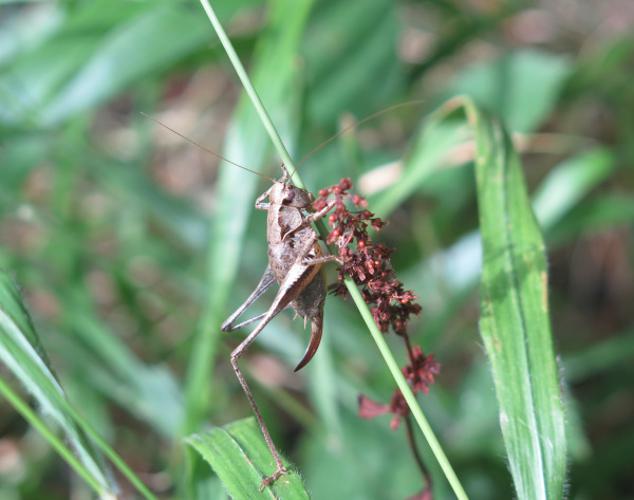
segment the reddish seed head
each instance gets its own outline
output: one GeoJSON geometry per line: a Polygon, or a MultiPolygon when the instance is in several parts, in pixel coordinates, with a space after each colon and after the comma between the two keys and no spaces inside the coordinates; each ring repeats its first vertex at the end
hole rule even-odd
{"type": "MultiPolygon", "coordinates": [[[[409,364],[403,368],[403,373],[414,393],[427,393],[439,370],[439,366],[431,355],[425,356],[419,346],[411,348],[406,326],[411,315],[420,313],[421,307],[416,303],[414,294],[408,290],[404,290],[404,286],[396,277],[390,262],[391,249],[383,245],[372,242],[367,230],[370,225],[376,230],[382,229],[384,222],[367,209],[360,212],[351,212],[346,205],[351,203],[363,209],[367,208],[367,201],[360,196],[347,193],[352,186],[350,179],[341,179],[337,185],[319,192],[324,207],[329,200],[334,200],[335,208],[328,218],[331,225],[336,226],[327,238],[328,243],[335,243],[339,251],[339,257],[342,263],[338,271],[339,283],[334,290],[335,294],[346,295],[347,291],[343,284],[344,277],[351,277],[360,288],[363,299],[369,306],[373,319],[382,333],[387,333],[390,328],[405,341],[408,352],[409,364]]],[[[398,428],[401,420],[409,415],[409,409],[401,392],[396,389],[388,404],[380,404],[363,396],[359,396],[359,417],[368,419],[388,413],[393,414],[389,425],[393,429],[398,428]]],[[[415,500],[431,500],[430,491],[424,490],[415,500]]]]}
{"type": "Polygon", "coordinates": [[[317,211],[318,211],[322,209],[326,206],[326,201],[323,199],[317,199],[313,204],[313,208],[317,211]]]}
{"type": "MultiPolygon", "coordinates": [[[[400,337],[407,338],[407,326],[411,315],[420,313],[421,307],[416,303],[414,294],[408,290],[404,290],[403,284],[396,278],[390,262],[391,249],[381,244],[372,242],[367,230],[370,225],[377,231],[384,226],[384,222],[367,209],[367,202],[362,196],[347,193],[352,187],[351,180],[346,178],[330,188],[319,190],[322,209],[330,199],[335,202],[335,209],[327,219],[335,227],[328,236],[327,242],[336,244],[342,264],[339,270],[339,283],[334,293],[345,295],[346,291],[342,284],[344,277],[349,276],[360,287],[364,301],[369,305],[372,316],[380,331],[386,333],[391,327],[400,337]],[[345,204],[350,203],[365,209],[359,212],[351,212],[345,204]]],[[[439,366],[431,355],[426,357],[417,346],[410,354],[410,364],[402,370],[414,392],[426,392],[439,370],[439,366]]],[[[388,411],[394,414],[391,424],[393,428],[397,427],[401,418],[409,411],[400,391],[396,391],[388,405],[380,405],[364,398],[360,399],[360,412],[362,417],[369,418],[388,411]]]]}

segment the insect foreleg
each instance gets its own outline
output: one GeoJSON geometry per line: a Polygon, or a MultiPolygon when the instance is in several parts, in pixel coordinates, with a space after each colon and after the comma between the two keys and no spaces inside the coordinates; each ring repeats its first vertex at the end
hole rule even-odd
{"type": "Polygon", "coordinates": [[[246,324],[254,321],[258,318],[263,317],[263,315],[251,319],[236,325],[234,323],[239,316],[254,302],[268,290],[275,281],[274,276],[269,266],[267,265],[266,269],[258,284],[254,290],[245,301],[245,302],[236,309],[223,323],[221,327],[222,331],[228,332],[237,329],[246,324]]]}
{"type": "Polygon", "coordinates": [[[266,312],[256,315],[256,316],[240,322],[240,323],[236,324],[228,325],[223,331],[229,332],[237,330],[243,328],[243,327],[253,323],[260,320],[265,316],[266,316],[266,312]]]}
{"type": "Polygon", "coordinates": [[[310,258],[306,258],[301,262],[305,265],[309,266],[327,263],[330,262],[334,262],[342,264],[342,260],[338,257],[334,255],[327,255],[322,257],[310,258]]]}
{"type": "Polygon", "coordinates": [[[314,222],[319,219],[326,215],[334,206],[335,202],[333,201],[320,210],[316,212],[311,213],[305,216],[302,221],[299,225],[291,229],[284,235],[283,239],[285,240],[293,234],[300,230],[309,226],[314,222]]]}
{"type": "Polygon", "coordinates": [[[271,189],[270,187],[268,190],[263,193],[256,199],[255,204],[255,208],[261,210],[268,210],[270,206],[270,204],[271,203],[263,201],[269,196],[271,189]]]}

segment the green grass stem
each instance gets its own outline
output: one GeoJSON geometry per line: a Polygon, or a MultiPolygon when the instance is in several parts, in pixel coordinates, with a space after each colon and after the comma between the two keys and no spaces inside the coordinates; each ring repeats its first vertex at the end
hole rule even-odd
{"type": "Polygon", "coordinates": [[[38,431],[42,436],[57,452],[79,476],[83,478],[90,487],[101,497],[105,497],[107,492],[103,485],[100,484],[64,443],[38,416],[30,407],[1,377],[0,379],[0,392],[34,429],[38,431]]]}

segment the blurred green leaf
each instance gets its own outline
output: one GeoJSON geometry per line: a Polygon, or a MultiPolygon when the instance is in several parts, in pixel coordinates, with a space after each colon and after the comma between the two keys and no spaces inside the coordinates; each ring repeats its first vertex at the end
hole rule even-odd
{"type": "Polygon", "coordinates": [[[564,364],[566,377],[572,381],[580,381],[609,369],[630,361],[634,355],[634,331],[630,330],[621,333],[609,339],[599,343],[594,344],[588,348],[581,351],[568,355],[565,359],[564,364]]]}
{"type": "MultiPolygon", "coordinates": [[[[17,393],[0,377],[0,392],[9,402],[13,408],[23,416],[30,426],[37,430],[40,434],[61,456],[74,471],[83,478],[86,482],[95,492],[101,496],[109,495],[104,489],[102,484],[91,473],[75,456],[71,450],[66,445],[45,422],[40,419],[27,403],[23,401],[17,393]]],[[[0,487],[0,498],[9,498],[0,487]]]]}
{"type": "Polygon", "coordinates": [[[62,388],[53,372],[30,318],[21,300],[18,290],[4,271],[0,271],[0,358],[38,402],[42,412],[56,422],[63,430],[82,464],[93,479],[109,494],[115,496],[118,490],[117,486],[102,458],[80,428],[76,425],[74,417],[69,411],[69,404],[62,388]]]}
{"type": "Polygon", "coordinates": [[[378,110],[392,98],[403,82],[403,71],[397,55],[399,28],[397,21],[397,4],[389,0],[350,0],[343,2],[332,0],[323,0],[316,5],[301,46],[306,59],[306,76],[309,86],[307,98],[308,112],[312,121],[323,124],[334,125],[343,112],[350,112],[359,116],[367,113],[369,102],[374,110],[378,110]]]}
{"type": "Polygon", "coordinates": [[[206,432],[190,436],[187,441],[209,464],[222,481],[229,495],[237,500],[262,498],[305,499],[309,497],[298,474],[291,470],[270,486],[260,492],[260,486],[263,479],[275,472],[275,464],[271,455],[263,440],[254,418],[248,418],[230,424],[222,428],[214,428],[206,432]]]}
{"type": "Polygon", "coordinates": [[[93,387],[100,390],[132,414],[149,423],[165,437],[176,437],[182,428],[184,415],[183,398],[180,388],[167,366],[148,366],[137,358],[135,354],[110,331],[95,318],[85,290],[83,295],[76,294],[66,304],[68,318],[72,326],[72,339],[65,348],[77,355],[71,357],[70,362],[75,364],[80,372],[86,373],[93,387]]]}
{"type": "Polygon", "coordinates": [[[603,148],[596,148],[563,162],[547,176],[534,196],[534,207],[537,218],[544,227],[552,227],[556,220],[560,220],[566,212],[576,205],[585,194],[609,176],[615,165],[614,156],[610,151],[603,148]]]}
{"type": "Polygon", "coordinates": [[[391,187],[380,193],[370,200],[371,205],[376,213],[385,218],[414,193],[437,171],[441,168],[449,150],[457,145],[466,138],[466,131],[463,123],[449,122],[431,117],[424,122],[428,123],[416,137],[413,145],[404,162],[403,174],[399,178],[391,187]]]}
{"type": "MultiPolygon", "coordinates": [[[[113,10],[111,2],[102,0],[86,3],[66,15],[55,10],[56,20],[52,27],[43,26],[44,33],[33,41],[31,50],[22,51],[19,56],[0,77],[0,120],[10,124],[32,124],[50,126],[97,105],[112,97],[140,79],[162,71],[202,48],[209,39],[206,21],[187,5],[163,1],[144,3],[122,2],[113,10]]],[[[222,2],[220,12],[226,18],[244,7],[258,3],[258,0],[242,0],[238,2],[222,2]]],[[[16,51],[7,49],[7,58],[16,51]]]]}
{"type": "MultiPolygon", "coordinates": [[[[341,423],[343,427],[341,442],[334,446],[323,446],[328,434],[322,432],[318,433],[315,439],[306,439],[302,448],[307,488],[315,499],[345,498],[347,500],[364,500],[372,498],[386,500],[401,500],[409,498],[421,489],[422,484],[420,474],[410,456],[403,430],[392,431],[387,423],[389,415],[377,421],[361,421],[354,412],[354,407],[342,414],[341,423]],[[386,460],[391,465],[386,467],[386,460]]],[[[434,498],[454,498],[440,479],[434,492],[434,498]]],[[[426,463],[433,464],[433,458],[429,457],[426,463]]]]}
{"type": "Polygon", "coordinates": [[[163,5],[147,11],[138,18],[129,19],[106,36],[76,75],[40,113],[40,121],[45,125],[52,125],[69,116],[92,106],[115,94],[140,77],[162,69],[176,62],[203,44],[208,38],[207,28],[201,17],[194,12],[174,5],[163,5]]]}
{"type": "Polygon", "coordinates": [[[475,130],[477,146],[476,174],[483,257],[480,328],[492,369],[500,412],[500,422],[517,495],[520,499],[559,498],[563,494],[566,466],[566,445],[563,407],[552,343],[548,305],[548,283],[544,244],[526,192],[520,163],[508,133],[498,124],[482,115],[467,103],[467,110],[475,130]]]}
{"type": "Polygon", "coordinates": [[[588,201],[575,207],[548,233],[553,242],[559,243],[581,235],[587,235],[593,232],[601,231],[618,226],[630,224],[634,217],[634,200],[631,194],[623,193],[607,194],[588,201]]]}
{"type": "Polygon", "coordinates": [[[537,128],[543,120],[547,118],[551,112],[566,78],[570,74],[571,68],[570,62],[564,57],[533,50],[522,50],[507,54],[495,60],[475,64],[465,70],[450,87],[448,96],[465,94],[473,98],[477,104],[483,107],[493,114],[501,117],[512,131],[528,132],[537,128]]]}
{"type": "MultiPolygon", "coordinates": [[[[15,12],[11,14],[5,14],[0,21],[0,65],[10,61],[19,54],[39,44],[58,29],[63,19],[62,9],[56,4],[47,2],[40,7],[24,12],[15,12]]],[[[0,2],[0,8],[7,1],[0,2]]]]}

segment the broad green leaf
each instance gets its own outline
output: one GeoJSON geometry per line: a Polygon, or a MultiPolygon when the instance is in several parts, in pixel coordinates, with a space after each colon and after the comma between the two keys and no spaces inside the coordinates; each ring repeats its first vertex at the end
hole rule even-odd
{"type": "Polygon", "coordinates": [[[30,318],[21,300],[18,290],[4,271],[0,271],[0,358],[38,403],[42,412],[53,420],[64,432],[83,466],[96,482],[103,488],[103,492],[114,496],[118,489],[107,467],[93,445],[78,426],[68,410],[69,405],[64,392],[50,366],[49,361],[41,345],[30,318]]]}
{"type": "Polygon", "coordinates": [[[477,111],[467,101],[467,109],[476,137],[477,146],[476,173],[480,226],[483,250],[483,265],[481,283],[481,309],[480,328],[492,370],[500,412],[500,422],[509,465],[519,499],[537,499],[560,498],[563,494],[566,466],[566,444],[562,398],[553,348],[548,305],[548,281],[544,243],[527,195],[520,163],[509,136],[502,126],[477,111]]]}
{"type": "Polygon", "coordinates": [[[222,481],[229,495],[236,500],[247,499],[305,499],[309,497],[298,474],[291,469],[288,474],[283,475],[272,485],[260,491],[261,481],[275,471],[275,464],[271,455],[263,440],[254,418],[247,418],[230,424],[222,428],[217,427],[205,432],[190,436],[187,441],[209,464],[222,481]]]}
{"type": "MultiPolygon", "coordinates": [[[[257,194],[255,190],[258,180],[256,176],[230,165],[222,165],[215,194],[215,210],[212,217],[208,253],[208,278],[206,308],[200,322],[188,371],[186,393],[186,428],[190,433],[196,430],[209,411],[211,374],[220,334],[220,325],[225,315],[232,288],[238,269],[244,236],[257,194]]],[[[295,64],[301,35],[312,1],[280,0],[272,3],[268,30],[257,49],[252,73],[254,85],[289,145],[293,143],[295,135],[294,119],[298,96],[296,82],[298,68],[295,64]]],[[[251,103],[243,95],[230,124],[223,155],[231,160],[255,170],[262,170],[270,150],[268,138],[251,103]]],[[[259,279],[254,276],[253,285],[259,279]]]]}

